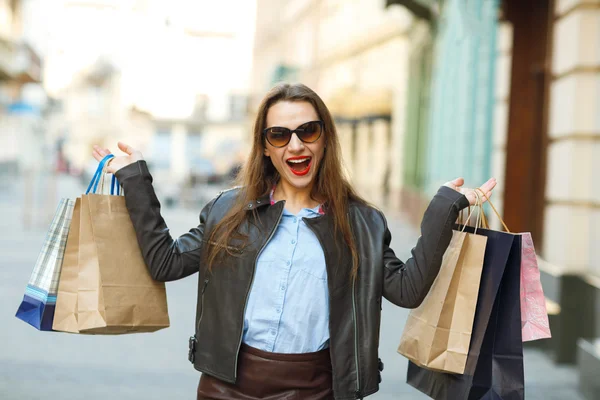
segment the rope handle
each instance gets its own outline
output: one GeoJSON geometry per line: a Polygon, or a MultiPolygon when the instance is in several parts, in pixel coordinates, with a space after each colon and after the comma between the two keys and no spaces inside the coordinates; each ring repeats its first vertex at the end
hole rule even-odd
{"type": "MultiPolygon", "coordinates": [[[[477,195],[477,192],[480,192],[483,198],[486,199],[489,204],[493,210],[499,220],[503,226],[507,233],[511,233],[504,221],[495,207],[490,199],[486,197],[482,190],[480,188],[476,188],[475,191],[477,195]]],[[[486,219],[486,223],[487,225],[487,221],[486,219]]]]}
{"type": "Polygon", "coordinates": [[[469,204],[468,210],[469,214],[465,222],[463,223],[463,214],[462,210],[459,214],[459,225],[463,225],[461,232],[465,231],[467,225],[470,221],[474,211],[477,207],[479,209],[477,219],[475,225],[475,234],[479,228],[486,228],[482,224],[487,222],[484,215],[482,205],[483,205],[482,200],[479,194],[475,191],[476,199],[476,203],[472,210],[469,204]]]}

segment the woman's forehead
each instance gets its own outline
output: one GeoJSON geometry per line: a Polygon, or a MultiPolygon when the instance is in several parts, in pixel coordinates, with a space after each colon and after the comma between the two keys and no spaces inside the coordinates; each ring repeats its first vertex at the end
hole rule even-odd
{"type": "Polygon", "coordinates": [[[304,101],[280,101],[270,107],[267,114],[266,125],[268,127],[275,126],[286,127],[292,129],[294,129],[303,123],[311,121],[318,120],[318,115],[311,103],[304,101]]]}

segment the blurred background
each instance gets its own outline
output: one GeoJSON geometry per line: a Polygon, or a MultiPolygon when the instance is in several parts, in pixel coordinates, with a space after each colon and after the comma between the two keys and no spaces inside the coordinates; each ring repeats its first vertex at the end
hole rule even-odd
{"type": "MultiPolygon", "coordinates": [[[[472,188],[493,176],[500,181],[493,200],[512,231],[533,233],[554,338],[526,345],[525,355],[527,399],[600,399],[600,221],[600,0],[232,0],[228,1],[88,0],[0,0],[0,242],[1,260],[0,399],[36,399],[49,396],[59,399],[104,398],[126,399],[193,398],[199,374],[187,363],[187,337],[191,334],[197,288],[193,278],[167,285],[173,327],[153,334],[109,337],[41,333],[13,318],[60,196],[74,198],[84,191],[97,165],[91,156],[91,145],[99,144],[115,151],[118,139],[140,149],[147,158],[171,233],[176,237],[197,223],[199,209],[219,191],[230,186],[248,151],[256,108],[267,90],[279,81],[303,82],[321,95],[336,119],[348,174],[361,194],[387,211],[398,254],[406,258],[419,235],[418,226],[424,209],[440,184],[461,175],[472,188]]],[[[421,399],[425,397],[405,384],[406,362],[396,351],[407,311],[385,304],[380,351],[386,366],[380,391],[373,399],[421,399]]]]}

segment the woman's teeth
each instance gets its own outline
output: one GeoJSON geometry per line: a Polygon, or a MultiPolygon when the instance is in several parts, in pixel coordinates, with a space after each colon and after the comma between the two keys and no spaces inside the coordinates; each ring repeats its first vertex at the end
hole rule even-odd
{"type": "Polygon", "coordinates": [[[309,172],[311,160],[310,156],[305,158],[296,159],[292,159],[286,160],[287,164],[294,174],[299,175],[303,175],[309,172]]]}
{"type": "Polygon", "coordinates": [[[292,163],[296,163],[296,164],[305,162],[309,160],[309,158],[304,158],[306,159],[299,159],[291,160],[287,160],[287,162],[292,163]]]}

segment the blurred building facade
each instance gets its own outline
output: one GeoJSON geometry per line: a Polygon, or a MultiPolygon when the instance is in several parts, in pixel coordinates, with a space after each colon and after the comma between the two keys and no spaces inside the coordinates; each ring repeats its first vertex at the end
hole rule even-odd
{"type": "Polygon", "coordinates": [[[109,61],[99,61],[74,75],[70,84],[61,93],[56,105],[48,117],[48,138],[53,143],[65,143],[63,151],[71,166],[74,174],[87,169],[91,161],[90,154],[91,147],[96,144],[115,150],[116,143],[120,140],[144,151],[148,149],[154,135],[154,127],[151,114],[124,104],[122,92],[122,75],[109,61]]]}
{"type": "Polygon", "coordinates": [[[410,27],[412,18],[408,12],[401,8],[386,9],[383,1],[361,0],[352,1],[330,0],[296,0],[284,2],[273,0],[259,0],[257,4],[257,23],[252,80],[252,107],[255,111],[266,91],[279,81],[295,81],[305,83],[322,97],[335,118],[343,149],[344,161],[350,177],[368,199],[378,204],[387,203],[388,199],[398,199],[402,181],[402,139],[405,128],[405,109],[410,27]]]}
{"type": "Polygon", "coordinates": [[[494,96],[496,85],[496,78],[498,23],[497,19],[498,7],[495,1],[471,2],[447,1],[442,4],[434,1],[424,2],[405,2],[387,1],[389,7],[405,6],[415,17],[411,32],[406,130],[404,141],[402,207],[418,223],[429,200],[440,185],[453,177],[464,176],[467,185],[485,181],[493,173],[490,159],[494,134],[493,117],[497,100],[494,96]]]}
{"type": "MultiPolygon", "coordinates": [[[[562,306],[554,355],[558,361],[577,362],[580,370],[581,389],[589,399],[600,398],[600,326],[600,190],[597,184],[600,178],[600,2],[584,0],[556,0],[548,3],[549,17],[543,15],[548,26],[547,83],[544,93],[545,104],[541,122],[546,136],[541,139],[541,160],[545,182],[543,215],[538,218],[543,219],[543,257],[555,266],[543,269],[546,286],[554,288],[548,293],[562,306]]],[[[535,12],[540,12],[536,5],[535,12]]]]}
{"type": "MultiPolygon", "coordinates": [[[[600,276],[598,246],[600,242],[600,199],[594,184],[600,177],[600,165],[597,161],[599,132],[600,60],[600,2],[566,0],[527,2],[513,0],[468,2],[447,0],[414,2],[394,1],[422,11],[420,19],[428,22],[433,38],[432,86],[418,95],[429,96],[425,133],[419,138],[427,141],[425,161],[414,167],[423,169],[418,216],[437,186],[449,177],[462,175],[474,184],[485,181],[488,175],[496,176],[500,183],[494,200],[509,227],[515,232],[531,231],[538,250],[543,283],[548,301],[554,338],[541,343],[557,363],[578,363],[582,393],[589,399],[600,397],[597,372],[600,368],[600,353],[597,339],[600,335],[600,276]]],[[[414,204],[405,204],[409,210],[415,210],[414,204]]]]}
{"type": "Polygon", "coordinates": [[[43,91],[39,85],[41,78],[41,59],[34,49],[23,39],[22,2],[18,0],[1,0],[0,5],[0,170],[13,172],[33,168],[43,154],[43,138],[41,122],[41,113],[45,98],[43,91]]]}
{"type": "Polygon", "coordinates": [[[28,227],[40,218],[32,211],[36,208],[43,209],[42,205],[34,206],[35,192],[46,193],[50,190],[48,185],[36,189],[36,182],[52,168],[52,158],[48,156],[43,112],[46,104],[46,95],[41,85],[41,58],[34,48],[24,39],[23,0],[0,0],[0,191],[8,193],[18,179],[24,190],[22,198],[23,211],[22,215],[24,226],[28,227]]]}
{"type": "Polygon", "coordinates": [[[96,143],[115,150],[118,139],[141,150],[151,165],[157,184],[171,198],[180,198],[182,187],[188,184],[193,171],[214,175],[225,175],[242,160],[250,139],[247,112],[248,89],[253,22],[254,2],[241,1],[237,8],[243,14],[232,16],[225,5],[190,2],[166,3],[154,0],[138,0],[131,2],[116,2],[112,0],[85,0],[81,1],[65,1],[56,9],[47,29],[53,34],[47,45],[44,74],[44,85],[55,100],[49,118],[49,140],[63,144],[65,156],[74,170],[89,173],[94,168],[90,153],[91,145],[96,143]],[[112,26],[109,33],[105,26],[112,26]]]}
{"type": "MultiPolygon", "coordinates": [[[[464,176],[469,186],[480,184],[493,175],[500,182],[493,201],[513,232],[531,231],[540,257],[540,266],[554,337],[540,343],[557,363],[578,363],[581,376],[581,390],[590,399],[599,397],[600,321],[600,192],[596,183],[600,181],[600,0],[542,0],[534,2],[515,0],[396,0],[378,1],[292,0],[285,2],[259,0],[253,71],[253,107],[276,81],[300,81],[317,90],[335,116],[350,176],[361,193],[379,205],[408,214],[416,225],[436,188],[453,177],[464,176]]],[[[499,220],[492,217],[493,227],[499,229],[499,220]]]]}

